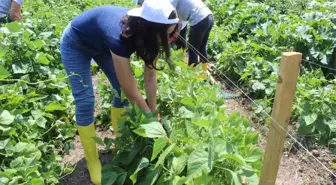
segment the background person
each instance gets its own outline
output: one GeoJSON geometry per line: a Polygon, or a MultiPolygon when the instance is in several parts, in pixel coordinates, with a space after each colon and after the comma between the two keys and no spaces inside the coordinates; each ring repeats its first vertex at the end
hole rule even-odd
{"type": "Polygon", "coordinates": [[[182,21],[188,21],[190,25],[190,29],[188,42],[192,45],[192,49],[188,45],[188,65],[197,66],[201,60],[202,64],[202,70],[205,71],[207,70],[207,58],[208,60],[206,48],[210,32],[213,26],[213,15],[211,11],[205,4],[202,0],[169,0],[174,7],[177,11],[180,21],[179,27],[176,34],[177,35],[180,33],[182,21]],[[198,52],[194,52],[195,48],[198,52]],[[197,54],[200,53],[201,55],[197,54]]]}

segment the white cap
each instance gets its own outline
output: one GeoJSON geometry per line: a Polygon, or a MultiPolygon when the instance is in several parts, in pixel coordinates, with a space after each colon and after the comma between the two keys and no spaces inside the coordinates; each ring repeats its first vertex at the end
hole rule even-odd
{"type": "Polygon", "coordinates": [[[130,16],[140,17],[148,21],[157,23],[166,24],[174,24],[178,23],[179,19],[178,21],[177,15],[176,11],[172,4],[167,0],[145,0],[142,6],[138,8],[136,8],[129,10],[127,14],[130,16]],[[176,13],[176,18],[174,19],[168,19],[170,15],[173,11],[176,13]]]}

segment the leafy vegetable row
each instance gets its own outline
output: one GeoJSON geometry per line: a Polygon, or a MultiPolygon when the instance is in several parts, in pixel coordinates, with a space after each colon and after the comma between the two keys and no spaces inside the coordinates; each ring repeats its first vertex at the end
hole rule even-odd
{"type": "Polygon", "coordinates": [[[209,4],[214,11],[217,22],[211,37],[209,45],[210,54],[217,62],[215,73],[219,75],[226,74],[254,98],[259,105],[254,107],[257,119],[263,123],[266,118],[263,109],[270,115],[272,106],[281,54],[285,51],[297,51],[303,53],[303,61],[295,98],[293,117],[299,135],[306,137],[312,144],[319,143],[336,149],[336,94],[336,83],[335,78],[336,72],[336,30],[335,11],[336,3],[324,0],[320,1],[269,1],[256,0],[252,1],[242,0],[210,0],[209,4]],[[325,67],[321,67],[307,62],[312,62],[325,67]],[[335,69],[331,70],[326,67],[335,69]]]}

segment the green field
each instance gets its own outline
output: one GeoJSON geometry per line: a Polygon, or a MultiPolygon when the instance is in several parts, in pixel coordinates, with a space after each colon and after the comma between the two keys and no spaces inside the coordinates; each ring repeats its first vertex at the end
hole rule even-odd
{"type": "MultiPolygon", "coordinates": [[[[336,2],[321,0],[310,2],[303,0],[294,3],[287,0],[268,1],[256,0],[208,0],[207,3],[215,15],[215,25],[211,33],[208,49],[211,61],[215,61],[214,75],[225,80],[227,76],[254,100],[259,106],[252,105],[251,120],[237,112],[226,114],[226,109],[220,85],[214,85],[195,78],[195,73],[180,59],[184,57],[182,50],[174,50],[171,56],[177,68],[171,70],[160,61],[165,70],[158,72],[158,110],[162,117],[163,128],[155,116],[144,114],[140,110],[131,108],[127,111],[127,116],[120,128],[123,135],[117,139],[96,137],[96,142],[108,152],[112,152],[114,158],[103,167],[103,184],[140,184],[199,185],[203,184],[240,185],[258,185],[265,150],[259,145],[260,133],[253,128],[252,124],[267,126],[268,120],[267,114],[271,114],[281,54],[286,51],[297,51],[304,54],[293,107],[291,122],[296,137],[305,141],[307,147],[323,147],[332,152],[336,152],[336,15],[336,2]]],[[[75,16],[88,9],[105,4],[134,7],[133,1],[73,0],[25,0],[22,9],[24,24],[12,23],[4,25],[0,36],[0,184],[59,184],[62,177],[71,173],[75,166],[63,164],[61,159],[74,148],[73,138],[77,135],[74,117],[74,100],[60,57],[60,40],[63,29],[75,16]]],[[[105,84],[106,77],[94,66],[91,73],[99,79],[96,85],[101,102],[95,105],[100,110],[96,120],[97,127],[109,129],[110,121],[109,112],[114,94],[111,86],[105,84]]],[[[143,94],[144,90],[142,63],[134,58],[132,62],[132,68],[143,94]]],[[[336,167],[335,161],[330,161],[329,168],[336,167]]]]}

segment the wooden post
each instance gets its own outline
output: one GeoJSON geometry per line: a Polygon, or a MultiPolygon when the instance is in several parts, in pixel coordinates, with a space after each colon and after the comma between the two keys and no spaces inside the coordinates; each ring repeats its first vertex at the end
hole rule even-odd
{"type": "Polygon", "coordinates": [[[282,54],[279,73],[277,83],[275,96],[272,113],[272,118],[270,127],[267,138],[267,143],[259,185],[273,185],[275,184],[279,166],[283,151],[285,141],[287,134],[281,127],[285,129],[287,130],[287,127],[290,119],[292,106],[294,98],[298,76],[299,74],[302,57],[302,53],[292,52],[286,52],[282,54]],[[278,125],[278,124],[282,126],[280,127],[278,125]],[[273,122],[276,121],[277,123],[273,122]]]}

